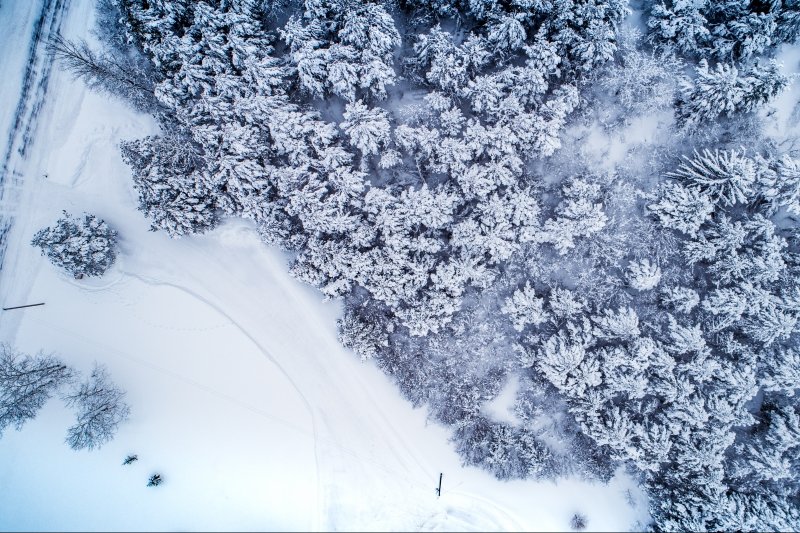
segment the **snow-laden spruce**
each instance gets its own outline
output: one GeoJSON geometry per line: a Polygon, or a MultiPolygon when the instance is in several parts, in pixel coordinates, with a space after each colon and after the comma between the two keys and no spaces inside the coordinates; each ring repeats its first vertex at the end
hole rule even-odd
{"type": "MultiPolygon", "coordinates": [[[[453,440],[466,463],[480,465],[503,478],[578,475],[606,481],[623,464],[649,490],[653,527],[660,530],[798,530],[795,387],[800,290],[796,222],[800,184],[797,160],[760,136],[761,110],[789,85],[785,68],[772,59],[778,44],[797,39],[800,9],[788,2],[645,1],[641,15],[650,32],[643,38],[619,32],[629,8],[620,0],[529,1],[463,0],[408,0],[401,3],[315,0],[287,4],[282,12],[257,2],[103,0],[121,25],[107,29],[115,42],[133,42],[156,103],[165,135],[123,144],[143,210],[155,228],[176,236],[207,231],[227,216],[251,218],[265,242],[293,251],[291,273],[347,305],[339,327],[341,342],[391,375],[410,402],[427,405],[432,418],[455,428],[453,440]],[[620,139],[638,134],[632,123],[665,120],[638,150],[592,158],[596,134],[620,139]],[[514,409],[520,424],[490,420],[482,408],[511,376],[521,384],[514,409]]],[[[91,78],[98,69],[75,70],[91,78]]]]}
{"type": "Polygon", "coordinates": [[[64,217],[58,220],[53,227],[44,228],[35,234],[32,240],[31,245],[41,248],[42,254],[47,256],[54,265],[63,268],[77,279],[86,276],[100,276],[107,271],[116,259],[117,249],[117,233],[104,221],[91,214],[84,214],[82,218],[76,218],[64,211],[64,217]]]}

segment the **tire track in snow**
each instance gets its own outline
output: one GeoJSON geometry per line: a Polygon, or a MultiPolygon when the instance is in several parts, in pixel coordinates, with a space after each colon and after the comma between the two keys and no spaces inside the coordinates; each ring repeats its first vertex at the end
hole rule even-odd
{"type": "Polygon", "coordinates": [[[24,176],[24,165],[27,161],[28,150],[32,142],[36,129],[38,117],[46,101],[50,77],[54,63],[52,54],[47,47],[50,38],[59,31],[65,13],[71,0],[43,0],[41,11],[34,25],[28,52],[28,56],[19,97],[9,133],[0,171],[0,203],[3,207],[0,217],[0,270],[2,270],[7,244],[7,237],[13,223],[13,207],[19,198],[9,197],[17,191],[24,176]]]}
{"type": "Polygon", "coordinates": [[[9,171],[16,170],[10,168],[15,150],[20,157],[25,157],[31,141],[36,119],[44,102],[53,61],[52,55],[47,49],[47,43],[52,35],[58,32],[68,0],[45,0],[40,15],[34,25],[34,30],[28,53],[28,59],[19,99],[8,139],[2,167],[3,173],[0,182],[5,183],[9,171]]]}

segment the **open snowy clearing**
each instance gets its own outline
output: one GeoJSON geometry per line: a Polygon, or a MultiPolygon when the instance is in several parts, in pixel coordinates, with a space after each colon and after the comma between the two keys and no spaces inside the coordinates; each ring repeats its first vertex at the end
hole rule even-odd
{"type": "MultiPolygon", "coordinates": [[[[427,422],[424,410],[414,410],[372,364],[363,364],[339,345],[334,331],[338,307],[288,276],[285,255],[263,247],[251,225],[234,220],[207,236],[174,240],[151,232],[135,205],[135,194],[116,146],[120,140],[154,132],[154,123],[106,97],[91,93],[56,70],[25,169],[24,184],[0,280],[2,304],[46,302],[45,306],[0,315],[0,339],[26,352],[54,352],[85,372],[94,360],[107,364],[115,381],[127,390],[133,414],[113,442],[96,452],[73,452],[62,442],[71,414],[55,400],[20,432],[7,431],[0,441],[0,528],[6,530],[236,529],[523,530],[564,530],[573,512],[585,513],[591,530],[628,530],[647,517],[646,503],[627,477],[617,477],[607,486],[565,480],[559,483],[502,482],[475,468],[462,468],[445,429],[427,422]],[[110,272],[97,281],[75,281],[53,269],[28,243],[34,232],[58,218],[61,210],[95,212],[121,233],[121,256],[110,272]],[[144,486],[153,471],[163,474],[165,485],[154,489],[144,486]],[[139,461],[130,466],[120,466],[127,453],[138,453],[139,461]],[[434,491],[440,471],[445,474],[441,499],[434,491]]],[[[64,19],[66,36],[89,36],[93,1],[74,1],[64,19]]]]}

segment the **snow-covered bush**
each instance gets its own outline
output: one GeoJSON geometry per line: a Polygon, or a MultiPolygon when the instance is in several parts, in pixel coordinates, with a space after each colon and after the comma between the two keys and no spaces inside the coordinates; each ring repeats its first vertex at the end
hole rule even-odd
{"type": "Polygon", "coordinates": [[[41,248],[42,254],[47,256],[53,264],[66,270],[78,279],[84,276],[102,276],[114,262],[117,252],[117,232],[109,227],[106,222],[90,214],[84,214],[82,219],[75,219],[64,210],[64,217],[58,220],[53,227],[44,228],[34,235],[31,245],[41,248]]]}
{"type": "Polygon", "coordinates": [[[570,521],[570,526],[572,530],[577,531],[582,531],[586,529],[587,525],[587,520],[586,516],[580,513],[575,513],[572,517],[570,521]]]}

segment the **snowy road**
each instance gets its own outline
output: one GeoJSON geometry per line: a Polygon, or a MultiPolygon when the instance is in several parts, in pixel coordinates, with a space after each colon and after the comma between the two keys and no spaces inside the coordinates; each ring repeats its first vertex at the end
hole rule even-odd
{"type": "MultiPolygon", "coordinates": [[[[38,125],[14,142],[24,150],[14,167],[24,177],[14,196],[15,225],[8,239],[8,254],[0,276],[0,300],[5,304],[38,300],[47,306],[0,315],[0,338],[28,351],[53,351],[83,370],[95,359],[104,362],[128,393],[134,415],[111,444],[95,453],[73,453],[61,443],[70,415],[54,401],[22,431],[5,433],[0,443],[0,529],[75,529],[506,530],[565,530],[572,512],[584,512],[593,530],[626,530],[646,516],[645,505],[628,506],[630,483],[621,477],[605,487],[567,479],[559,483],[501,482],[475,468],[463,468],[447,440],[449,433],[399,397],[396,387],[371,364],[363,364],[336,342],[337,306],[288,276],[285,255],[262,246],[252,226],[233,220],[208,236],[175,240],[150,232],[136,207],[128,172],[118,155],[117,142],[157,132],[154,122],[103,96],[92,95],[62,72],[53,71],[46,92],[31,91],[30,109],[37,109],[38,125]],[[95,212],[121,234],[121,255],[117,264],[102,280],[77,282],[54,271],[27,243],[35,230],[54,221],[62,210],[95,212]],[[140,478],[158,468],[168,481],[156,491],[144,488],[140,478]],[[142,457],[131,470],[119,466],[122,457],[133,450],[142,457]],[[443,496],[437,499],[434,490],[440,472],[444,472],[443,496]]],[[[74,0],[62,19],[66,36],[88,37],[92,19],[91,0],[74,0]]]]}
{"type": "Polygon", "coordinates": [[[39,114],[45,104],[53,65],[53,58],[46,47],[50,39],[60,31],[63,15],[69,6],[69,0],[41,0],[20,2],[4,2],[0,9],[0,45],[4,51],[4,59],[0,72],[3,76],[3,88],[0,92],[0,100],[6,104],[0,118],[0,131],[6,132],[6,141],[0,166],[0,265],[1,269],[8,232],[13,222],[14,206],[18,205],[16,194],[25,178],[28,151],[37,127],[39,114]]]}

